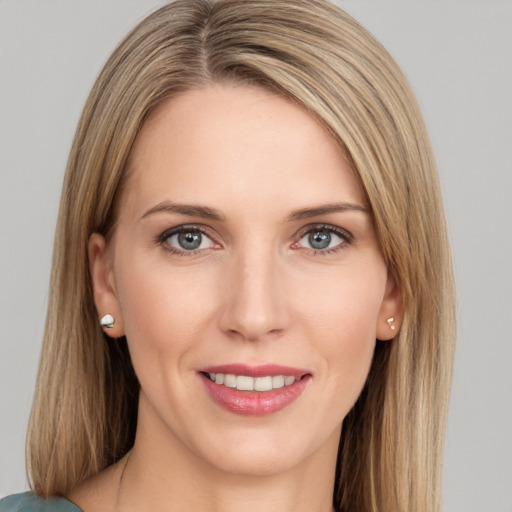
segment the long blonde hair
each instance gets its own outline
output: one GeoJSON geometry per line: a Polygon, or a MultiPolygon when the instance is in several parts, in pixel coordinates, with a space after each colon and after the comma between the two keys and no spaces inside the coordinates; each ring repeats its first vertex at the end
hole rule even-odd
{"type": "Polygon", "coordinates": [[[347,13],[322,0],[179,0],[157,10],[137,26],[116,49],[99,76],[86,103],[71,150],[63,190],[54,249],[48,313],[37,387],[27,442],[28,473],[32,489],[41,496],[65,494],[79,482],[118,460],[133,446],[139,386],[131,364],[125,340],[108,341],[100,329],[93,301],[87,257],[88,238],[95,231],[108,236],[115,227],[115,207],[130,149],[144,121],[156,105],[182,91],[214,82],[255,84],[291,99],[320,121],[339,144],[366,193],[385,261],[401,285],[405,315],[399,334],[390,342],[378,342],[368,380],[359,400],[344,421],[338,457],[334,503],[339,511],[431,512],[440,509],[441,459],[454,345],[454,294],[451,262],[440,191],[434,161],[419,109],[402,73],[383,47],[347,13]]]}

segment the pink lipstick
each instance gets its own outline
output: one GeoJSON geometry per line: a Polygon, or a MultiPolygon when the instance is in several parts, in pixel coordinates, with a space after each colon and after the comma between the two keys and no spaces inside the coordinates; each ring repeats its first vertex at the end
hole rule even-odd
{"type": "Polygon", "coordinates": [[[229,411],[237,414],[259,416],[279,411],[288,405],[300,396],[311,378],[311,373],[303,369],[271,364],[256,366],[250,366],[242,364],[231,364],[219,366],[213,366],[202,369],[199,374],[204,385],[211,398],[219,405],[229,411]]]}

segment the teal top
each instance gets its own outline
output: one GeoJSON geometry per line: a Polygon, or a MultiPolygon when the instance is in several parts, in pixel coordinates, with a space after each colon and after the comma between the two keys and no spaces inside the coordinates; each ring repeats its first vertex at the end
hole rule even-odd
{"type": "Polygon", "coordinates": [[[70,501],[64,498],[51,498],[47,500],[42,499],[35,495],[29,492],[11,495],[0,500],[0,512],[82,512],[82,510],[70,501]]]}

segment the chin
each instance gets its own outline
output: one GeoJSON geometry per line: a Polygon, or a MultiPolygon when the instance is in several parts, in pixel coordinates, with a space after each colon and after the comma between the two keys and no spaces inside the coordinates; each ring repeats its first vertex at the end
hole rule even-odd
{"type": "Polygon", "coordinates": [[[199,449],[196,454],[210,465],[223,472],[241,476],[273,476],[286,473],[298,468],[307,460],[316,456],[324,459],[326,455],[331,458],[336,457],[341,427],[338,427],[331,433],[326,432],[323,436],[319,433],[315,436],[304,436],[304,431],[295,435],[290,435],[289,429],[285,432],[276,431],[269,428],[251,435],[247,431],[238,433],[238,435],[230,435],[230,441],[218,440],[213,446],[209,441],[207,446],[203,446],[204,450],[199,449]],[[207,449],[211,446],[230,447],[213,451],[207,449]]]}
{"type": "Polygon", "coordinates": [[[300,465],[303,454],[297,453],[290,454],[281,450],[272,450],[267,453],[260,450],[257,454],[253,449],[250,454],[244,450],[237,453],[226,454],[226,456],[219,460],[211,461],[212,465],[222,472],[243,477],[256,476],[266,477],[285,473],[300,465]]]}

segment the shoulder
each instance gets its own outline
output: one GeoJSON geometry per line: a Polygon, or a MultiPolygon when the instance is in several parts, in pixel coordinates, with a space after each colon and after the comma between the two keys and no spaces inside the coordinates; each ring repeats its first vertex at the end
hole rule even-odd
{"type": "Polygon", "coordinates": [[[0,512],[82,512],[81,509],[65,498],[51,498],[47,500],[42,499],[35,495],[27,491],[26,493],[16,494],[8,496],[0,500],[0,512]]]}

